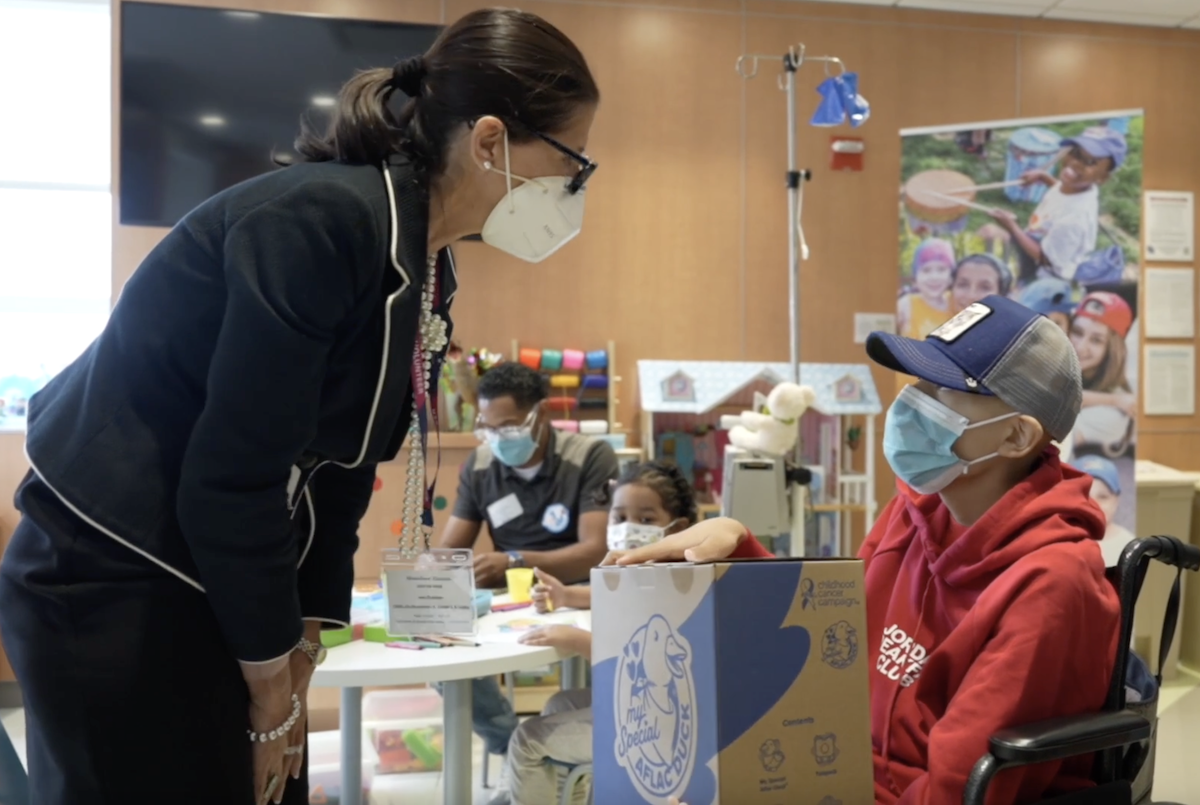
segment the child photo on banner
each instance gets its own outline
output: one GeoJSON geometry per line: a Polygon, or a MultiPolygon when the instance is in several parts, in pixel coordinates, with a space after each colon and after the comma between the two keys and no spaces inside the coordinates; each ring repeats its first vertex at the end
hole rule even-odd
{"type": "Polygon", "coordinates": [[[1144,118],[1140,110],[902,131],[897,327],[902,335],[921,339],[970,304],[992,294],[1006,295],[1049,317],[1066,332],[1078,356],[1083,377],[1083,407],[1073,433],[1059,446],[1065,460],[1093,477],[1092,494],[1110,522],[1103,551],[1111,563],[1136,530],[1134,470],[1138,392],[1138,302],[1144,118]]]}

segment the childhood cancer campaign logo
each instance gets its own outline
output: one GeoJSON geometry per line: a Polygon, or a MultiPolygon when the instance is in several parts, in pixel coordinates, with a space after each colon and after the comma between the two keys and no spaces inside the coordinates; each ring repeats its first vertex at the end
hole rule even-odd
{"type": "Polygon", "coordinates": [[[661,615],[656,615],[635,631],[623,649],[616,675],[614,698],[614,714],[617,735],[615,749],[617,761],[627,772],[634,786],[645,799],[659,799],[681,794],[689,782],[695,761],[696,737],[694,694],[690,646],[661,615]]]}

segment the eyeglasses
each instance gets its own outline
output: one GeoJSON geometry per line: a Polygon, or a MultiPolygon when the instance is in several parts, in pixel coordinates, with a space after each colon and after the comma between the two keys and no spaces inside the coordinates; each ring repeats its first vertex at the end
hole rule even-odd
{"type": "Polygon", "coordinates": [[[521,425],[507,425],[493,428],[482,424],[477,418],[474,436],[481,442],[487,442],[494,439],[507,440],[519,438],[524,435],[525,430],[531,428],[536,417],[538,409],[535,407],[529,414],[521,425]]]}
{"type": "Polygon", "coordinates": [[[574,194],[583,189],[586,183],[599,165],[584,155],[577,152],[551,137],[542,133],[534,131],[534,135],[574,161],[580,164],[580,168],[567,187],[569,193],[574,194]]]}
{"type": "MultiPolygon", "coordinates": [[[[585,185],[599,165],[586,156],[575,151],[554,138],[540,132],[525,127],[524,129],[580,165],[580,168],[567,186],[567,190],[570,194],[574,194],[584,189],[585,185]]],[[[477,121],[473,119],[467,122],[468,128],[473,128],[477,121]]]]}

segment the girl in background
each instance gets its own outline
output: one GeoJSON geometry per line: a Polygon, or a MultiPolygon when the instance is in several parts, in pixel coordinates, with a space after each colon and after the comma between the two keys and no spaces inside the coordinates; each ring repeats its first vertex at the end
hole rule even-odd
{"type": "Polygon", "coordinates": [[[1136,406],[1136,400],[1127,376],[1127,352],[1126,339],[1133,325],[1133,313],[1128,303],[1120,296],[1110,292],[1096,291],[1086,295],[1080,302],[1070,325],[1069,336],[1078,357],[1083,380],[1082,408],[1073,435],[1074,446],[1097,445],[1113,456],[1119,455],[1127,447],[1136,406]]]}
{"type": "Polygon", "coordinates": [[[960,312],[970,305],[990,295],[1008,296],[1012,286],[1012,272],[1002,260],[988,253],[976,253],[963,258],[954,268],[951,275],[951,289],[952,313],[960,312]]]}
{"type": "MultiPolygon", "coordinates": [[[[521,724],[512,737],[506,759],[510,791],[498,793],[490,805],[537,805],[559,801],[560,790],[571,766],[592,762],[592,716],[590,688],[561,691],[549,699],[540,717],[530,719],[521,724]]],[[[697,521],[697,507],[692,487],[676,465],[659,462],[649,462],[627,466],[612,488],[608,538],[609,550],[618,551],[647,545],[662,539],[665,535],[686,529],[697,521]]],[[[590,587],[580,585],[568,586],[540,569],[534,570],[538,580],[531,596],[539,613],[562,608],[591,609],[590,587]]],[[[561,648],[591,660],[591,632],[574,626],[556,624],[537,628],[521,638],[523,644],[561,648]]]]}
{"type": "Polygon", "coordinates": [[[928,238],[919,245],[912,260],[911,271],[913,291],[907,292],[899,298],[897,308],[897,330],[903,335],[914,338],[923,338],[947,320],[951,314],[949,300],[952,274],[955,264],[954,250],[949,242],[936,238],[928,238]]]}

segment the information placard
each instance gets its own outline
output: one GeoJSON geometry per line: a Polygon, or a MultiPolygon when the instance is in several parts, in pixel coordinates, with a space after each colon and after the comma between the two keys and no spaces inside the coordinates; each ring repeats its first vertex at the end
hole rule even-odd
{"type": "Polygon", "coordinates": [[[388,633],[397,636],[425,634],[473,635],[477,629],[474,602],[475,583],[472,551],[468,549],[432,549],[415,557],[406,557],[398,550],[385,550],[382,565],[382,581],[388,604],[388,633]]]}

